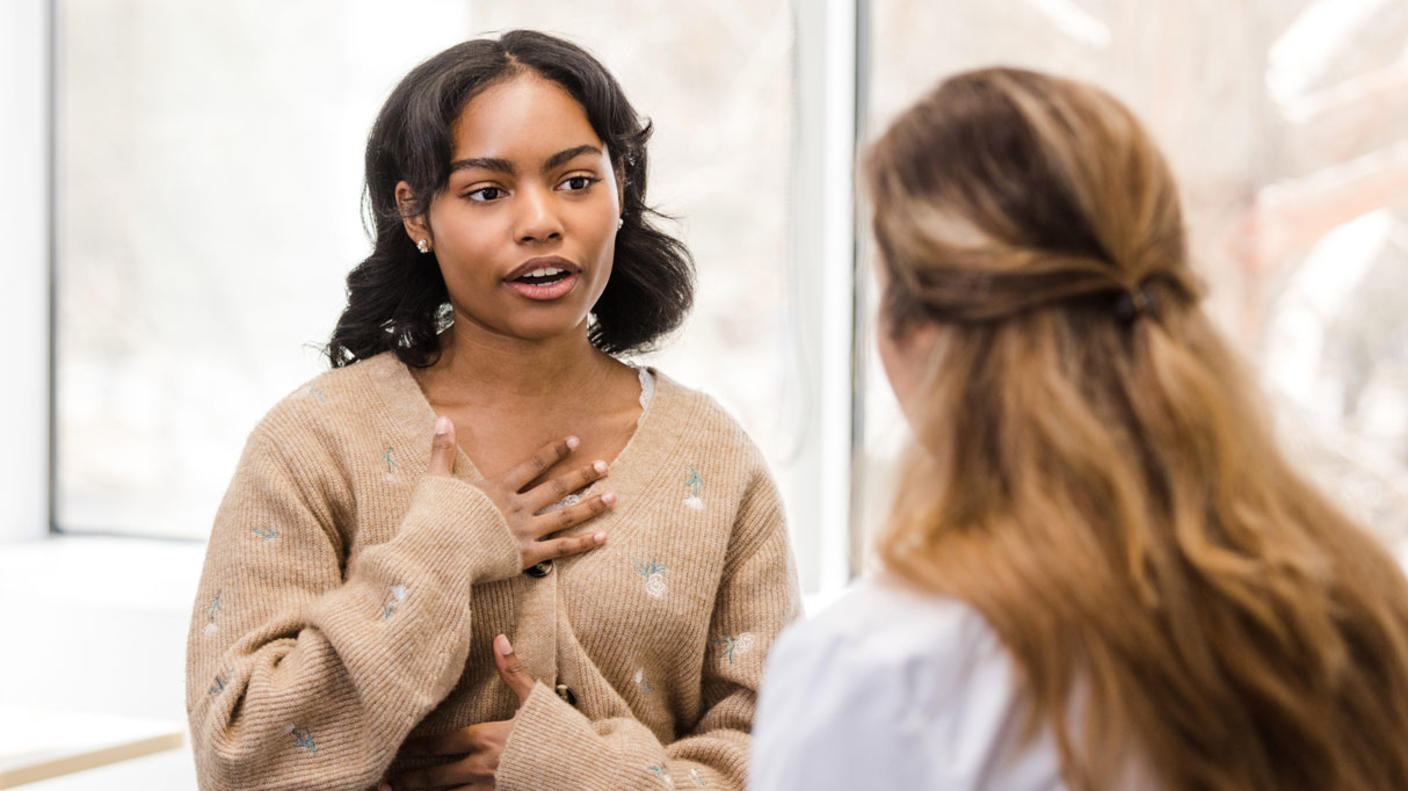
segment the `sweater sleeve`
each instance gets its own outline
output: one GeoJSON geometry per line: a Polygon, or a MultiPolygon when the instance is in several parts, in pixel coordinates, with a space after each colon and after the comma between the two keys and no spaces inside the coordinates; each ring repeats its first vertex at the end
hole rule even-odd
{"type": "Polygon", "coordinates": [[[250,438],[211,533],[188,643],[187,662],[187,710],[201,789],[356,789],[375,785],[409,731],[452,689],[463,669],[469,649],[472,584],[513,577],[519,570],[519,554],[505,521],[488,497],[471,484],[445,476],[421,480],[394,538],[363,550],[349,563],[336,523],[338,511],[308,463],[295,466],[262,426],[250,438]]]}
{"type": "Polygon", "coordinates": [[[799,589],[778,495],[770,478],[762,471],[756,473],[740,506],[713,612],[701,680],[701,715],[694,727],[670,744],[662,744],[644,724],[627,717],[591,721],[540,682],[518,712],[515,725],[499,763],[495,786],[502,791],[526,791],[547,788],[571,788],[606,791],[700,788],[744,790],[746,782],[751,725],[766,652],[783,627],[800,613],[799,589]]]}

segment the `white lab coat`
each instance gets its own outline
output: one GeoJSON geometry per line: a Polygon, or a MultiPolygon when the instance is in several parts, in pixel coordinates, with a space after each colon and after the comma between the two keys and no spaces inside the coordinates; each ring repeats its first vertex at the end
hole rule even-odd
{"type": "Polygon", "coordinates": [[[888,789],[962,791],[1064,791],[1058,754],[1048,729],[1023,748],[1018,743],[1022,710],[1011,659],[981,615],[961,601],[906,590],[893,583],[863,581],[816,618],[794,624],[783,632],[769,657],[754,724],[749,787],[753,791],[888,789]]]}

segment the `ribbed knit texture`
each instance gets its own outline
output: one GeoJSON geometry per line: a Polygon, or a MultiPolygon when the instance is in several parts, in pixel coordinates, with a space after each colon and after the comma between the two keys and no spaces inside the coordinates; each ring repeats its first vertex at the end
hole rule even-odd
{"type": "Polygon", "coordinates": [[[514,716],[517,700],[495,672],[491,639],[504,632],[539,685],[520,712],[496,777],[499,789],[744,789],[750,726],[766,652],[781,628],[801,611],[797,585],[778,496],[759,453],[741,429],[712,400],[656,374],[656,391],[631,441],[595,489],[617,492],[616,507],[566,534],[608,531],[608,544],[583,556],[558,560],[543,578],[522,574],[517,548],[499,511],[473,483],[479,475],[461,451],[452,478],[425,477],[435,415],[404,365],[387,353],[320,376],[278,404],[253,431],[213,527],[188,642],[187,703],[201,789],[368,789],[386,773],[445,760],[397,758],[403,740],[514,716]],[[558,684],[571,688],[576,707],[556,695],[558,684]]]}

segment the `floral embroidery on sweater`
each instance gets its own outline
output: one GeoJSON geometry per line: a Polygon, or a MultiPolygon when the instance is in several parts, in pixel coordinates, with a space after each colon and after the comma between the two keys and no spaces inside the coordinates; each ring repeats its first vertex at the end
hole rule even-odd
{"type": "Polygon", "coordinates": [[[322,388],[310,384],[302,391],[301,395],[304,397],[315,397],[322,402],[327,402],[327,398],[325,392],[322,388]]]}
{"type": "Polygon", "coordinates": [[[662,598],[667,588],[663,573],[669,569],[652,559],[648,564],[637,560],[633,560],[636,573],[645,578],[645,589],[648,595],[654,598],[662,598]]]}
{"type": "Polygon", "coordinates": [[[684,500],[684,504],[690,508],[696,510],[703,510],[704,504],[700,496],[703,483],[702,478],[692,465],[689,469],[690,477],[684,486],[690,490],[691,495],[684,500]]]}
{"type": "Polygon", "coordinates": [[[316,754],[316,745],[311,730],[305,728],[301,729],[294,725],[288,725],[285,732],[295,737],[295,746],[307,749],[311,754],[316,754]]]}
{"type": "Polygon", "coordinates": [[[254,528],[253,533],[262,538],[264,543],[272,540],[278,538],[280,534],[272,527],[264,527],[262,528],[254,528]]]}
{"type": "Polygon", "coordinates": [[[734,664],[736,658],[749,654],[756,644],[756,638],[754,634],[744,632],[737,636],[727,635],[720,639],[712,641],[714,645],[721,645],[721,656],[726,659],[730,665],[734,664]]]}
{"type": "Polygon", "coordinates": [[[390,598],[383,606],[383,619],[389,619],[395,612],[400,603],[405,600],[407,590],[405,585],[395,585],[389,587],[390,598]]]}
{"type": "Polygon", "coordinates": [[[708,785],[702,774],[698,769],[691,768],[690,773],[690,777],[696,785],[702,787],[708,785]]]}
{"type": "Polygon", "coordinates": [[[207,636],[212,635],[218,631],[218,627],[215,622],[217,613],[223,610],[223,606],[221,600],[221,591],[217,590],[215,596],[207,607],[208,621],[202,632],[207,636]]]}
{"type": "MultiPolygon", "coordinates": [[[[503,696],[477,694],[499,683],[492,663],[465,663],[461,681],[433,708],[420,693],[419,673],[441,679],[453,657],[424,657],[402,683],[366,684],[357,695],[324,695],[363,662],[382,662],[387,638],[418,645],[463,611],[470,579],[515,590],[536,584],[518,576],[505,535],[488,502],[464,485],[422,487],[425,401],[409,369],[389,353],[328,374],[325,404],[314,394],[273,414],[255,433],[230,488],[232,501],[216,519],[199,595],[188,602],[192,649],[186,663],[196,704],[189,713],[203,782],[212,787],[364,788],[375,785],[390,757],[345,747],[389,721],[409,725],[430,718],[427,707],[484,722],[498,716],[503,696]],[[336,628],[336,646],[315,634],[290,653],[285,631],[267,626],[274,612],[336,628]],[[399,542],[363,562],[347,563],[355,551],[407,527],[424,539],[399,542]],[[281,681],[273,685],[226,673],[276,660],[281,681]],[[331,606],[361,589],[352,613],[310,603],[310,590],[327,591],[331,606]],[[301,540],[302,535],[322,536],[328,514],[337,515],[343,541],[301,540]],[[235,592],[211,617],[212,585],[235,592]],[[455,573],[424,576],[426,566],[448,561],[455,573]],[[199,678],[218,691],[200,700],[199,678]],[[445,556],[472,547],[460,565],[445,556]],[[206,623],[218,624],[218,634],[202,635],[206,623]],[[279,533],[267,541],[258,528],[279,533]],[[387,414],[413,417],[391,422],[387,414]]],[[[795,582],[774,492],[756,449],[742,440],[735,423],[710,402],[662,377],[635,443],[643,468],[617,533],[616,549],[556,569],[550,605],[560,608],[557,667],[586,669],[573,688],[582,710],[624,709],[643,723],[611,738],[628,762],[598,790],[679,791],[727,787],[746,755],[737,731],[689,733],[689,747],[709,763],[675,762],[651,728],[675,738],[699,722],[745,722],[753,716],[754,695],[674,695],[722,672],[740,688],[757,688],[764,646],[797,613],[795,582]],[[714,640],[754,629],[758,644],[731,667],[714,640]],[[730,574],[738,536],[778,536],[747,544],[746,574],[730,574]],[[589,594],[614,589],[625,592],[628,617],[601,617],[622,605],[589,594]],[[617,649],[588,654],[579,643],[615,645],[617,649]],[[748,508],[734,508],[743,493],[756,493],[748,508]],[[696,510],[683,501],[696,495],[704,508],[696,510]]],[[[475,595],[468,608],[477,616],[497,602],[492,595],[475,595]]],[[[560,751],[545,743],[532,753],[534,761],[560,759],[560,751]]],[[[539,724],[566,738],[573,731],[555,717],[539,724]]]]}
{"type": "Polygon", "coordinates": [[[560,500],[543,509],[539,514],[545,514],[576,505],[580,503],[580,497],[576,493],[567,495],[560,500]]]}
{"type": "Polygon", "coordinates": [[[213,695],[218,694],[224,690],[226,685],[224,679],[219,676],[215,676],[213,685],[208,689],[208,694],[213,695]]]}

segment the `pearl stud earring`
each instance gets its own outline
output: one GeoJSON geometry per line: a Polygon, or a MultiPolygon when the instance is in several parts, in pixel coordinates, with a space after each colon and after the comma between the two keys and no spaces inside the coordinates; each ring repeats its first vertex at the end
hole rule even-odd
{"type": "Polygon", "coordinates": [[[423,254],[430,252],[430,247],[426,239],[421,239],[416,242],[416,247],[419,252],[423,254]]]}
{"type": "Polygon", "coordinates": [[[620,217],[619,219],[618,217],[618,230],[622,229],[624,225],[624,217],[620,217]]]}

